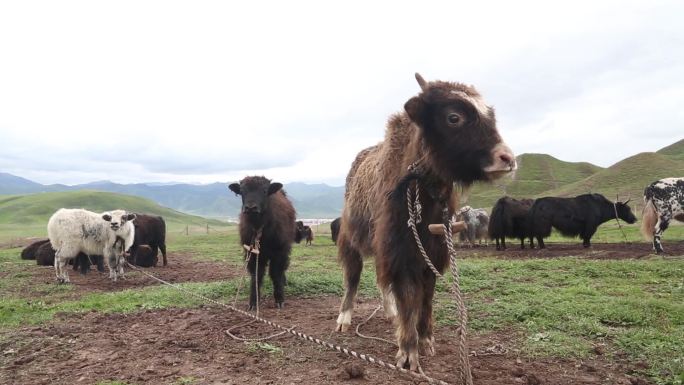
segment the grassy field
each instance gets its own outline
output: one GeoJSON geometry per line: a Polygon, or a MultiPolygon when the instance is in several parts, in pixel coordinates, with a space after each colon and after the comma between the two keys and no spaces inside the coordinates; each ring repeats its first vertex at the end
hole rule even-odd
{"type": "MultiPolygon", "coordinates": [[[[622,352],[635,361],[645,361],[650,364],[643,372],[659,384],[684,384],[684,258],[665,259],[658,257],[636,260],[592,260],[569,255],[565,258],[547,259],[504,260],[486,256],[461,260],[462,287],[467,297],[471,334],[484,334],[499,331],[511,331],[522,354],[533,357],[561,357],[584,358],[592,354],[592,346],[606,343],[608,355],[622,352]]],[[[42,294],[39,300],[18,289],[32,276],[25,270],[33,267],[33,262],[18,260],[19,248],[0,250],[0,264],[4,273],[0,275],[0,331],[51,321],[56,314],[92,311],[103,312],[130,312],[171,307],[198,307],[200,302],[166,287],[154,286],[141,289],[87,294],[74,298],[71,285],[40,284],[33,288],[42,294]]],[[[286,290],[288,298],[342,295],[341,271],[335,259],[336,249],[326,234],[326,225],[320,225],[314,248],[294,245],[286,290]]],[[[234,228],[227,231],[185,235],[178,233],[169,233],[170,252],[189,253],[197,260],[218,261],[240,267],[242,258],[234,228]]],[[[183,287],[225,302],[232,300],[239,278],[228,281],[185,283],[183,287]]],[[[436,320],[441,325],[456,323],[456,315],[447,280],[438,281],[436,320]]],[[[373,263],[366,261],[359,294],[364,297],[377,297],[373,263]]],[[[621,241],[622,236],[617,229],[604,225],[595,241],[621,241]]],[[[683,225],[668,230],[668,239],[684,239],[683,225]]],[[[626,229],[629,239],[638,242],[636,227],[629,225],[626,229]]],[[[265,282],[264,293],[270,292],[269,282],[265,282]]],[[[320,309],[334,314],[337,309],[320,309]]]]}

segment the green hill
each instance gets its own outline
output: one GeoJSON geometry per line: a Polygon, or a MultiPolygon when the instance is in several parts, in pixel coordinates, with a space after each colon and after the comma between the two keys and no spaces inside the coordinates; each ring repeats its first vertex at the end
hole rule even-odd
{"type": "MultiPolygon", "coordinates": [[[[684,160],[684,139],[683,139],[661,149],[656,153],[664,155],[680,160],[684,160]]],[[[684,170],[681,171],[684,172],[684,170]]]]}
{"type": "Polygon", "coordinates": [[[584,193],[593,192],[600,193],[613,200],[618,194],[622,200],[628,196],[640,204],[642,199],[644,187],[654,181],[665,177],[680,176],[684,175],[684,145],[681,154],[664,155],[660,152],[654,153],[641,153],[625,159],[583,180],[544,192],[544,195],[553,196],[572,196],[584,193]]]}
{"type": "Polygon", "coordinates": [[[225,222],[207,219],[201,217],[186,214],[161,206],[150,200],[130,195],[84,190],[77,191],[56,192],[22,195],[0,195],[0,230],[4,233],[11,233],[20,234],[16,232],[22,228],[31,229],[27,235],[36,235],[36,229],[40,229],[45,227],[50,216],[59,208],[82,208],[97,212],[118,209],[124,209],[129,211],[159,215],[165,219],[169,228],[178,228],[188,226],[226,226],[225,222]]]}
{"type": "Polygon", "coordinates": [[[466,204],[476,207],[491,207],[497,199],[506,194],[515,197],[532,197],[562,186],[579,181],[604,169],[600,167],[586,162],[566,162],[545,154],[522,154],[516,158],[519,166],[518,170],[515,174],[493,183],[482,183],[474,185],[469,194],[466,204]]]}

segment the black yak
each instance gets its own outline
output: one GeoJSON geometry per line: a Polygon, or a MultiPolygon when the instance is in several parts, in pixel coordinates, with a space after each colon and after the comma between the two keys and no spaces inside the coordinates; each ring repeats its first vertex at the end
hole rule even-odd
{"type": "Polygon", "coordinates": [[[273,183],[268,179],[262,176],[248,176],[240,181],[229,185],[230,190],[242,197],[242,205],[239,222],[240,240],[242,245],[252,246],[257,240],[260,246],[257,267],[255,254],[250,253],[247,267],[251,277],[251,286],[249,304],[250,311],[256,306],[257,295],[255,282],[258,276],[259,287],[262,284],[266,266],[269,265],[269,274],[273,284],[275,304],[277,308],[282,308],[284,304],[284,285],[286,281],[285,272],[289,265],[289,256],[295,232],[295,209],[283,190],[281,183],[273,183]]]}
{"type": "Polygon", "coordinates": [[[583,247],[590,247],[590,241],[597,229],[602,223],[619,218],[631,224],[637,221],[627,202],[612,202],[600,194],[593,194],[585,194],[572,198],[547,197],[537,199],[530,209],[528,220],[531,236],[536,237],[540,249],[545,247],[543,239],[551,234],[552,227],[557,229],[562,235],[570,237],[579,236],[583,241],[583,247]]]}
{"type": "Polygon", "coordinates": [[[21,259],[28,260],[35,260],[36,258],[35,254],[39,247],[43,244],[49,242],[49,239],[43,239],[34,242],[24,248],[21,253],[21,259]]]}
{"type": "Polygon", "coordinates": [[[529,237],[530,243],[530,248],[534,248],[534,242],[529,232],[529,227],[527,223],[527,218],[529,210],[534,202],[532,199],[523,199],[519,200],[506,196],[498,199],[491,211],[488,232],[490,237],[496,241],[496,250],[506,249],[505,237],[520,239],[521,249],[524,249],[524,239],[529,237]]]}
{"type": "Polygon", "coordinates": [[[332,241],[336,244],[337,244],[338,234],[339,236],[341,218],[339,217],[332,221],[330,225],[331,231],[331,235],[332,241]]]}
{"type": "Polygon", "coordinates": [[[166,225],[164,219],[160,216],[145,214],[137,214],[133,222],[135,229],[135,237],[133,245],[130,250],[131,257],[129,259],[129,263],[138,264],[130,261],[140,261],[145,267],[156,266],[158,262],[158,250],[161,251],[163,259],[163,266],[167,266],[167,259],[165,239],[166,235],[166,225]],[[144,254],[138,258],[137,255],[139,245],[146,245],[152,250],[152,255],[146,250],[139,251],[144,254]],[[152,260],[149,259],[151,255],[152,260]]]}

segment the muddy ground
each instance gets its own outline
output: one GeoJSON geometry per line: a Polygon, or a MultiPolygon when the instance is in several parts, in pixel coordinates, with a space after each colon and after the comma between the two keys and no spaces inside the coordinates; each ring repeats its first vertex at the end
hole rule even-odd
{"type": "MultiPolygon", "coordinates": [[[[245,322],[245,318],[222,308],[205,307],[191,310],[172,309],[144,311],[131,314],[104,314],[92,313],[60,316],[50,325],[22,329],[3,336],[4,341],[0,346],[4,362],[0,371],[0,381],[4,384],[90,384],[107,379],[146,384],[179,384],[192,378],[194,384],[417,384],[421,381],[382,368],[378,368],[292,336],[281,336],[260,345],[234,340],[225,333],[227,329],[245,322]]],[[[625,361],[619,352],[608,352],[599,346],[587,361],[544,359],[531,359],[518,356],[514,345],[512,332],[471,337],[469,341],[474,384],[647,384],[637,375],[640,365],[625,361]]],[[[332,333],[339,299],[334,297],[292,299],[285,310],[276,310],[270,302],[262,311],[263,316],[276,322],[337,344],[345,345],[360,352],[391,361],[395,351],[394,347],[385,343],[360,338],[351,333],[332,333]]],[[[434,357],[422,357],[423,368],[428,375],[450,382],[455,378],[457,350],[455,344],[455,328],[439,328],[436,332],[438,354],[434,357]]],[[[361,329],[364,334],[392,339],[393,326],[379,314],[361,329]]],[[[259,337],[274,331],[262,324],[253,324],[235,330],[235,334],[245,337],[259,337]]],[[[358,304],[355,321],[365,319],[378,304],[373,301],[358,304]]]]}
{"type": "MultiPolygon", "coordinates": [[[[117,380],[138,384],[300,384],[417,384],[421,381],[358,360],[289,335],[282,336],[262,343],[236,341],[227,335],[226,330],[247,321],[245,317],[214,305],[195,309],[146,310],[129,314],[62,314],[45,326],[20,328],[0,332],[0,384],[92,384],[104,380],[117,380]]],[[[645,363],[629,362],[623,353],[598,345],[584,361],[552,358],[534,359],[518,355],[515,332],[507,332],[469,337],[474,384],[648,384],[642,374],[645,363]]],[[[333,332],[340,298],[338,297],[289,298],[285,310],[275,310],[271,300],[265,299],[261,315],[273,321],[325,340],[392,363],[396,348],[386,343],[360,338],[352,332],[341,334],[333,332]]],[[[494,255],[501,258],[551,258],[571,255],[580,257],[608,259],[644,258],[652,254],[648,244],[596,244],[588,250],[574,244],[549,244],[546,250],[520,250],[513,243],[508,251],[497,251],[492,247],[459,249],[460,257],[494,255]]],[[[210,281],[227,279],[242,273],[241,269],[220,263],[192,261],[190,255],[171,255],[169,266],[145,269],[170,282],[210,281]]],[[[436,357],[421,357],[423,368],[429,376],[455,383],[457,352],[454,326],[436,329],[437,353],[436,357]]],[[[96,272],[85,277],[72,273],[76,294],[96,290],[109,291],[157,284],[138,273],[130,274],[124,282],[113,284],[103,275],[96,272]]],[[[393,340],[394,327],[379,313],[363,327],[362,333],[393,340]]],[[[258,337],[273,333],[274,329],[262,324],[251,324],[234,331],[242,337],[258,337]]],[[[367,317],[378,304],[376,300],[360,300],[354,316],[354,325],[367,317]]],[[[48,283],[55,282],[52,267],[41,267],[31,271],[36,281],[48,283]]],[[[684,255],[684,242],[666,244],[669,255],[684,255]]]]}
{"type": "MultiPolygon", "coordinates": [[[[583,248],[580,241],[572,243],[546,243],[546,249],[530,249],[527,242],[524,250],[520,248],[520,242],[507,242],[507,250],[497,250],[493,242],[486,246],[467,247],[462,245],[458,250],[461,257],[492,256],[507,259],[536,258],[547,258],[576,257],[592,259],[640,259],[654,256],[652,246],[646,242],[630,243],[594,243],[588,248],[583,248]]],[[[664,257],[679,257],[684,256],[684,241],[671,241],[664,244],[664,257]]]]}

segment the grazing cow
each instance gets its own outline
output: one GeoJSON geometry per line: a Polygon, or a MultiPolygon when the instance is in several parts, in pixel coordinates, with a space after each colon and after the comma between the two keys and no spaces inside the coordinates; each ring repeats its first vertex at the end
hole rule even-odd
{"type": "Polygon", "coordinates": [[[459,233],[459,239],[461,243],[465,243],[467,241],[470,247],[476,246],[476,240],[480,246],[483,239],[487,242],[488,238],[488,234],[489,216],[485,209],[474,209],[469,206],[464,206],[455,215],[457,221],[464,221],[466,225],[466,230],[459,233]]]}
{"type": "Polygon", "coordinates": [[[684,178],[666,178],[654,182],[645,188],[644,193],[644,199],[645,205],[642,218],[642,232],[646,239],[653,242],[653,247],[657,254],[663,252],[661,240],[664,231],[668,228],[670,220],[674,219],[680,221],[684,221],[684,178]]]}
{"type": "Polygon", "coordinates": [[[523,240],[529,236],[530,248],[534,248],[534,243],[533,238],[530,234],[530,229],[527,221],[528,213],[534,202],[534,199],[523,199],[519,200],[506,196],[498,199],[493,208],[491,213],[488,231],[490,238],[496,240],[496,250],[506,249],[505,237],[518,238],[520,241],[521,249],[525,248],[523,240]]]}
{"type": "Polygon", "coordinates": [[[123,277],[124,252],[130,248],[134,241],[135,229],[131,222],[136,216],[123,210],[116,210],[99,214],[81,209],[60,209],[50,217],[47,228],[50,241],[55,250],[55,260],[54,264],[58,282],[63,283],[69,282],[68,273],[65,268],[68,261],[74,258],[81,252],[88,255],[103,255],[109,268],[110,278],[116,281],[119,276],[123,277]]]}
{"type": "Polygon", "coordinates": [[[540,249],[546,248],[543,239],[551,234],[552,227],[557,229],[564,236],[573,237],[578,236],[582,239],[584,248],[590,247],[590,239],[602,223],[619,218],[631,224],[637,221],[627,202],[612,202],[600,194],[585,194],[572,198],[547,197],[536,199],[529,212],[528,220],[531,236],[536,237],[540,249]]]}
{"type": "Polygon", "coordinates": [[[305,240],[305,245],[309,246],[313,244],[312,243],[314,239],[314,234],[313,229],[309,226],[304,226],[303,232],[305,240]]]}
{"type": "Polygon", "coordinates": [[[269,274],[273,284],[275,304],[277,308],[282,308],[284,304],[284,285],[286,281],[285,272],[289,265],[289,256],[295,232],[295,209],[283,190],[281,183],[273,183],[268,179],[262,176],[248,176],[240,181],[229,185],[230,190],[242,197],[242,206],[239,223],[240,240],[243,245],[249,245],[259,244],[258,266],[256,266],[257,257],[252,253],[248,253],[248,270],[251,276],[251,287],[249,303],[250,311],[256,306],[257,294],[256,280],[258,276],[259,289],[263,281],[266,265],[269,264],[269,274]]]}
{"type": "Polygon", "coordinates": [[[443,223],[453,216],[455,207],[454,182],[466,186],[478,180],[493,180],[517,168],[514,155],[502,140],[496,128],[494,111],[472,86],[442,81],[427,82],[416,73],[421,92],[407,101],[402,112],[389,117],[383,142],[359,152],[346,178],[345,199],[338,242],[338,255],[344,269],[345,291],[335,329],[344,332],[350,328],[353,308],[363,265],[362,256],[375,255],[377,282],[383,297],[386,315],[396,318],[398,347],[397,366],[419,370],[419,348],[433,356],[434,350],[432,303],[436,278],[421,255],[408,225],[407,191],[416,190],[420,197],[422,221],[416,225],[422,243],[435,268],[442,272],[448,265],[449,258],[444,239],[430,234],[428,228],[430,223],[443,223]]]}
{"type": "Polygon", "coordinates": [[[305,238],[305,234],[304,230],[305,226],[304,227],[303,221],[296,221],[295,224],[295,235],[294,240],[298,245],[305,238]]]}
{"type": "Polygon", "coordinates": [[[332,241],[336,244],[337,244],[338,234],[339,236],[341,218],[339,217],[332,221],[330,225],[332,241]]]}
{"type": "Polygon", "coordinates": [[[165,240],[166,234],[166,227],[164,219],[160,216],[135,213],[136,217],[133,221],[135,228],[135,239],[130,251],[131,257],[128,263],[138,264],[130,261],[146,261],[142,263],[148,264],[147,258],[149,258],[149,254],[147,250],[142,251],[145,255],[137,259],[138,246],[143,245],[147,245],[152,251],[153,264],[144,267],[156,266],[158,261],[158,250],[161,251],[163,259],[163,266],[167,266],[167,261],[165,240]]]}
{"type": "Polygon", "coordinates": [[[43,244],[49,242],[49,239],[43,239],[32,243],[24,248],[21,253],[21,259],[28,260],[35,260],[36,258],[35,254],[39,247],[43,244]]]}

